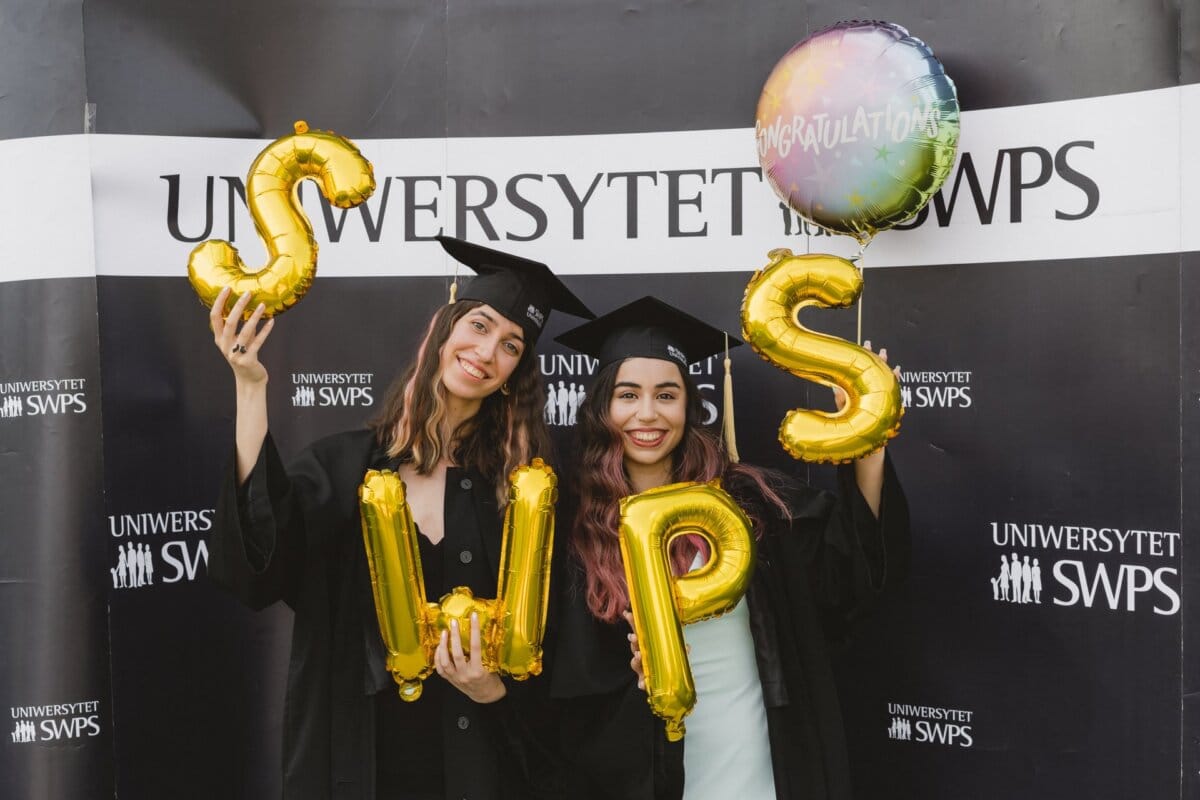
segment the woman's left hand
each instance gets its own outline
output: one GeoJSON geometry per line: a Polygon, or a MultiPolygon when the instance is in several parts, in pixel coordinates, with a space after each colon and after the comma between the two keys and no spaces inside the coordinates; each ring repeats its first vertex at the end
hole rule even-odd
{"type": "Polygon", "coordinates": [[[451,620],[451,631],[443,631],[435,655],[435,667],[440,676],[477,703],[492,703],[504,697],[508,691],[499,676],[489,671],[482,665],[481,656],[482,646],[478,614],[471,614],[470,647],[471,653],[469,658],[463,653],[457,620],[451,620]]]}
{"type": "MultiPolygon", "coordinates": [[[[885,445],[875,451],[855,460],[854,465],[856,482],[860,492],[874,516],[879,517],[884,474],[885,445]]],[[[833,390],[837,411],[842,411],[847,403],[847,395],[841,388],[835,386],[833,390]]],[[[886,365],[888,362],[887,348],[880,348],[877,355],[886,365]]],[[[892,369],[898,380],[902,374],[898,364],[892,369]]],[[[870,352],[872,343],[868,340],[863,342],[863,346],[870,352]]]]}

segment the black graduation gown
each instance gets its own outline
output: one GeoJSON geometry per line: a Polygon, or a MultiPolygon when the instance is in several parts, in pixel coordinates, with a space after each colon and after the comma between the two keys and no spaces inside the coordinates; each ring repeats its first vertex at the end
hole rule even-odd
{"type": "MultiPolygon", "coordinates": [[[[782,493],[794,517],[790,523],[780,518],[748,479],[730,476],[724,486],[749,514],[765,522],[747,602],[767,718],[777,797],[781,800],[849,800],[852,796],[842,719],[826,641],[837,638],[909,572],[910,540],[907,503],[888,458],[878,521],[857,489],[852,466],[839,468],[840,498],[792,481],[782,493]]],[[[582,568],[569,558],[563,566],[554,612],[554,643],[550,691],[557,709],[559,736],[577,783],[574,796],[596,800],[663,800],[683,797],[683,749],[687,742],[667,743],[662,721],[653,715],[629,667],[628,625],[608,625],[594,619],[586,609],[582,568]]]]}
{"type": "MultiPolygon", "coordinates": [[[[288,670],[283,731],[283,797],[287,800],[375,800],[376,760],[375,692],[397,689],[385,667],[385,652],[377,625],[358,508],[357,488],[368,468],[394,467],[368,430],[333,435],[310,446],[285,470],[270,435],[240,495],[232,467],[223,484],[210,543],[210,576],[255,610],[283,599],[294,611],[292,646],[288,670]]],[[[520,777],[519,738],[514,732],[510,698],[481,706],[449,686],[443,695],[440,730],[413,731],[413,735],[442,736],[447,800],[494,800],[526,797],[520,777]]],[[[444,586],[470,586],[478,597],[495,597],[502,524],[493,484],[470,469],[449,468],[445,483],[444,586]]]]}

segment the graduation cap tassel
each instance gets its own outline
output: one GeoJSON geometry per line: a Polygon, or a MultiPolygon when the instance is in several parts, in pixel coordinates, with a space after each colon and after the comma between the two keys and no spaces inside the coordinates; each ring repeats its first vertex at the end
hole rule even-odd
{"type": "Polygon", "coordinates": [[[736,443],[733,398],[733,383],[731,371],[731,360],[729,354],[728,333],[725,337],[724,379],[723,398],[722,433],[730,460],[737,464],[740,460],[736,443]]]}
{"type": "Polygon", "coordinates": [[[449,293],[449,299],[448,304],[455,304],[456,300],[458,286],[456,277],[452,282],[450,286],[449,293]]]}

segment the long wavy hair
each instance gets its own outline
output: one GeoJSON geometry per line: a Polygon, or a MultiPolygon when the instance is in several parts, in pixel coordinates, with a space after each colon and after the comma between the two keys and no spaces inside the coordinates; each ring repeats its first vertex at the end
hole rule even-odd
{"type": "Polygon", "coordinates": [[[497,391],[483,399],[479,412],[461,423],[444,441],[442,427],[447,408],[447,391],[441,379],[441,350],[456,322],[483,303],[465,300],[441,307],[432,318],[417,351],[417,358],[393,384],[378,416],[370,423],[380,444],[386,446],[388,454],[412,464],[420,475],[430,474],[446,454],[458,466],[473,468],[495,483],[498,499],[502,506],[507,499],[507,479],[512,469],[537,456],[549,458],[551,442],[543,415],[545,398],[534,346],[527,346],[508,381],[509,395],[497,391]]]}
{"type": "MultiPolygon", "coordinates": [[[[616,622],[629,603],[618,538],[619,500],[635,492],[624,466],[624,453],[621,430],[611,421],[609,410],[621,361],[600,370],[580,412],[581,451],[575,477],[579,505],[572,530],[571,548],[586,572],[586,600],[591,613],[601,621],[616,622]]],[[[699,391],[685,370],[680,370],[687,401],[684,433],[672,456],[672,482],[706,482],[718,477],[749,479],[769,506],[775,508],[783,518],[791,517],[770,473],[759,468],[731,462],[719,436],[703,425],[704,411],[699,391]]],[[[691,537],[681,537],[672,544],[672,563],[675,574],[685,574],[700,549],[691,537]]],[[[762,536],[765,521],[747,508],[757,538],[762,536]]]]}

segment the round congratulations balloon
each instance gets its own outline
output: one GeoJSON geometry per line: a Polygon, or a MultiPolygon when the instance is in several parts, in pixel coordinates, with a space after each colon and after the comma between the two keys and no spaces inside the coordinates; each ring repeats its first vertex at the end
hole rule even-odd
{"type": "Polygon", "coordinates": [[[852,235],[864,245],[877,233],[916,215],[943,183],[953,166],[959,134],[959,108],[954,85],[930,49],[900,26],[882,22],[841,22],[801,41],[780,60],[768,78],[757,106],[756,135],[760,164],[777,194],[799,215],[831,231],[852,235]]]}

